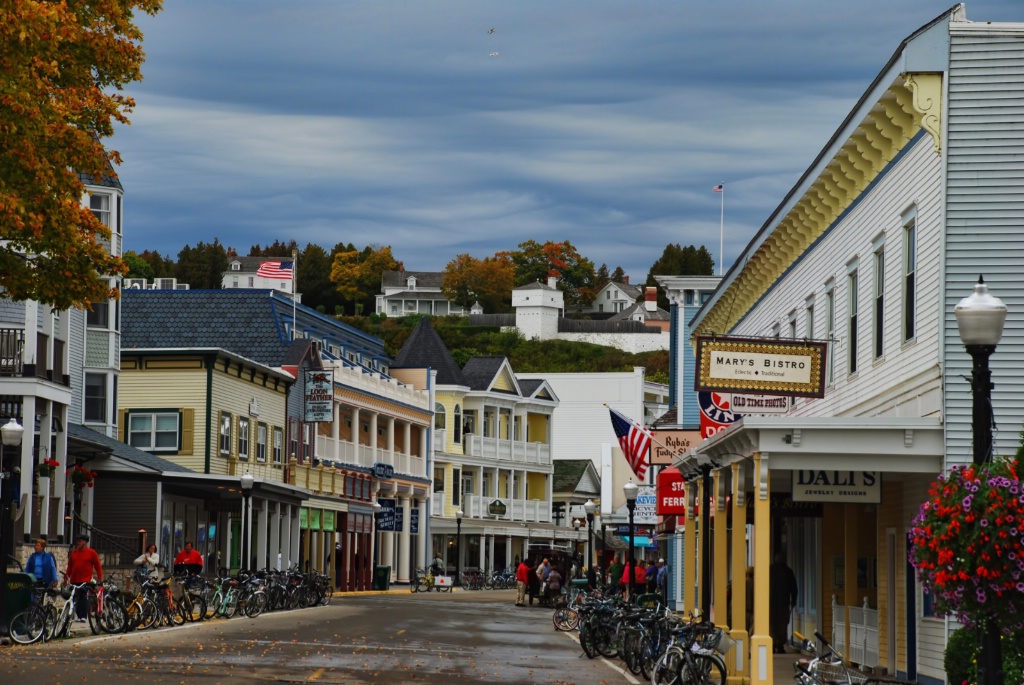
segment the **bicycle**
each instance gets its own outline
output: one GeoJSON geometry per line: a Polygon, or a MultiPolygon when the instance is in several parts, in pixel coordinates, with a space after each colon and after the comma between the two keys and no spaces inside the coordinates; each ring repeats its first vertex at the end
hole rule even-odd
{"type": "Polygon", "coordinates": [[[434,574],[428,569],[416,569],[417,576],[415,582],[410,583],[410,591],[414,593],[417,592],[429,592],[434,590],[434,574]]]}
{"type": "Polygon", "coordinates": [[[46,626],[48,614],[48,609],[45,603],[48,589],[44,583],[38,582],[32,586],[32,602],[30,606],[12,617],[9,624],[9,635],[16,644],[33,644],[46,636],[46,626]]]}
{"type": "Polygon", "coordinates": [[[870,677],[856,669],[846,665],[842,655],[819,631],[815,630],[814,635],[823,647],[819,649],[816,642],[808,640],[798,632],[794,631],[794,637],[810,649],[813,655],[809,661],[799,661],[794,664],[796,682],[800,685],[864,685],[870,677]]]}

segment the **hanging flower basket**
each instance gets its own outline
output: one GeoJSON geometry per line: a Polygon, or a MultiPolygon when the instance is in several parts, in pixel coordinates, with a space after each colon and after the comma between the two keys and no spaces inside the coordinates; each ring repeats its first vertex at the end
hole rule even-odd
{"type": "Polygon", "coordinates": [[[43,459],[36,468],[37,475],[42,478],[52,478],[55,472],[56,468],[60,466],[59,461],[52,459],[43,459]]]}
{"type": "Polygon", "coordinates": [[[909,557],[925,590],[932,595],[937,615],[955,615],[963,625],[974,625],[990,618],[1004,630],[1024,629],[1024,483],[1020,481],[1021,465],[1016,458],[1001,458],[984,465],[953,466],[947,475],[940,475],[929,491],[929,499],[923,503],[910,531],[911,547],[909,557]]]}
{"type": "Polygon", "coordinates": [[[80,464],[77,464],[67,471],[67,475],[75,488],[81,489],[85,487],[94,488],[94,480],[98,474],[95,471],[91,471],[80,464]]]}

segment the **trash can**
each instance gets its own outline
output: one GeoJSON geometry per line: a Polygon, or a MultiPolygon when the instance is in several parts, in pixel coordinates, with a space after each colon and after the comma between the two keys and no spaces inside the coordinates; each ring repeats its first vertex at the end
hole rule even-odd
{"type": "Polygon", "coordinates": [[[584,578],[574,579],[570,581],[571,587],[585,589],[588,587],[588,580],[584,578]]]}
{"type": "Polygon", "coordinates": [[[372,580],[372,589],[380,591],[388,591],[390,587],[391,571],[391,567],[384,565],[374,566],[374,572],[372,580]]]}
{"type": "Polygon", "coordinates": [[[7,583],[5,602],[5,607],[0,607],[4,614],[0,618],[0,631],[3,635],[7,635],[9,622],[12,617],[29,606],[32,598],[32,589],[35,579],[31,574],[17,572],[13,573],[9,572],[6,577],[7,583]]]}

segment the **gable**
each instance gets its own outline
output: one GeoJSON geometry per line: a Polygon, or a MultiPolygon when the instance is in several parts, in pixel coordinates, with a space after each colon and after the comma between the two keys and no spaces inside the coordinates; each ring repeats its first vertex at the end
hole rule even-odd
{"type": "Polygon", "coordinates": [[[499,373],[492,382],[491,389],[509,392],[518,393],[515,381],[508,366],[504,365],[499,373]]]}

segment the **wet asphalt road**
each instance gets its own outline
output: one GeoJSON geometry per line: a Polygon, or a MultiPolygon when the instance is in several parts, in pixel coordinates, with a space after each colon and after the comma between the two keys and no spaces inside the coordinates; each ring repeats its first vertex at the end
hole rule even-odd
{"type": "Polygon", "coordinates": [[[209,685],[235,683],[412,683],[434,685],[489,683],[505,685],[534,683],[615,685],[638,682],[620,671],[620,664],[586,658],[570,635],[554,631],[549,608],[515,608],[513,591],[482,591],[447,594],[398,593],[343,597],[327,607],[267,614],[256,619],[222,619],[119,636],[85,636],[44,645],[0,647],[0,683],[18,685],[90,683],[103,684],[124,683],[209,685]]]}

